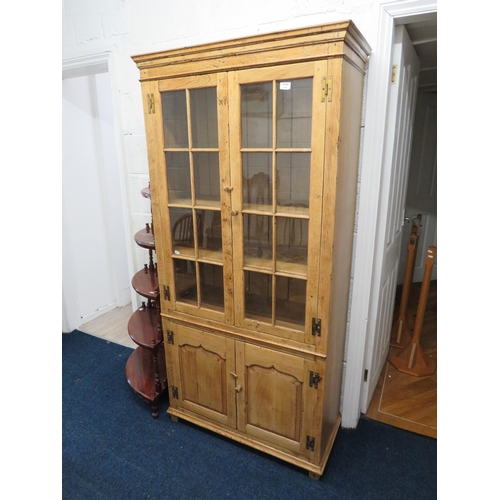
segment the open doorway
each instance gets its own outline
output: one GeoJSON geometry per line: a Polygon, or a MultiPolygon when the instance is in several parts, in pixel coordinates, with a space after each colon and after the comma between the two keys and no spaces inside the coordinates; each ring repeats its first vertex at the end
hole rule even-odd
{"type": "MultiPolygon", "coordinates": [[[[418,237],[412,273],[410,291],[406,314],[413,319],[416,315],[425,269],[427,249],[432,245],[437,247],[437,160],[437,15],[430,19],[404,24],[420,62],[419,84],[417,97],[405,208],[405,219],[399,263],[394,313],[396,318],[400,312],[400,303],[406,268],[411,227],[418,226],[418,237]]],[[[400,372],[386,361],[366,414],[368,417],[428,436],[437,437],[437,374],[419,377],[400,372]]],[[[427,356],[437,360],[437,257],[433,265],[420,341],[420,345],[427,356]]],[[[391,347],[389,354],[394,353],[397,347],[391,347]]]]}
{"type": "Polygon", "coordinates": [[[62,258],[62,331],[69,332],[113,309],[131,303],[129,261],[125,215],[125,195],[121,170],[119,145],[117,144],[116,121],[113,105],[110,75],[105,66],[101,64],[65,70],[63,64],[62,105],[62,209],[62,258]]]}

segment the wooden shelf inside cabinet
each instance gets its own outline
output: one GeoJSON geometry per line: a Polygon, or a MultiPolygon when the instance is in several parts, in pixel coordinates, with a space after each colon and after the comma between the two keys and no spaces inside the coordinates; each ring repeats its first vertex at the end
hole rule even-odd
{"type": "Polygon", "coordinates": [[[133,351],[126,364],[126,376],[129,384],[135,392],[150,404],[152,409],[154,418],[158,418],[158,408],[159,398],[165,390],[167,385],[166,367],[163,349],[150,350],[139,347],[133,351]]]}
{"type": "Polygon", "coordinates": [[[161,329],[159,314],[159,309],[154,306],[150,306],[143,304],[143,306],[135,311],[130,318],[128,324],[128,332],[131,339],[140,346],[151,349],[155,347],[164,340],[161,329]]]}

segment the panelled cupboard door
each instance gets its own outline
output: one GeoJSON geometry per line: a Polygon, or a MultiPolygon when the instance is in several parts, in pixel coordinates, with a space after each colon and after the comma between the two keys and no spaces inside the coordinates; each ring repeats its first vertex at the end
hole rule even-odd
{"type": "Polygon", "coordinates": [[[235,360],[234,341],[218,335],[204,332],[176,324],[173,330],[174,337],[173,344],[167,346],[167,350],[172,350],[167,354],[173,363],[175,381],[170,383],[176,388],[177,398],[172,398],[171,403],[173,407],[180,407],[205,418],[232,428],[236,427],[235,391],[234,366],[235,360]]]}
{"type": "Polygon", "coordinates": [[[262,441],[307,457],[311,453],[308,448],[308,436],[312,435],[312,419],[317,399],[318,390],[309,386],[310,374],[315,372],[316,363],[297,356],[277,352],[273,350],[240,342],[236,342],[236,372],[238,376],[237,407],[238,430],[262,441]]]}
{"type": "Polygon", "coordinates": [[[155,100],[160,104],[154,114],[156,137],[156,160],[154,164],[161,218],[164,253],[158,254],[159,268],[163,273],[159,281],[169,288],[164,291],[169,300],[165,304],[168,309],[232,324],[233,319],[232,268],[232,251],[230,217],[228,137],[227,74],[216,74],[178,78],[156,82],[155,100]]]}
{"type": "Polygon", "coordinates": [[[235,321],[238,326],[302,342],[315,343],[311,330],[312,318],[316,317],[317,306],[322,200],[322,187],[324,156],[326,100],[322,95],[327,68],[325,60],[297,64],[229,72],[230,142],[232,197],[232,214],[234,273],[235,321]]]}

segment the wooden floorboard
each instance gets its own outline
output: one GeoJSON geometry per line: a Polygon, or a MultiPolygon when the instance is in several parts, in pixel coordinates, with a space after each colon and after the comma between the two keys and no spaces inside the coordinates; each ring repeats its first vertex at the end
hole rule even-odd
{"type": "MultiPolygon", "coordinates": [[[[366,416],[373,419],[407,430],[431,437],[437,438],[437,372],[431,376],[418,377],[399,372],[390,363],[386,362],[368,409],[366,416]]],[[[425,354],[437,360],[437,281],[433,281],[430,286],[420,344],[425,354]]],[[[413,285],[412,302],[409,306],[409,313],[415,315],[420,288],[420,284],[413,285]]],[[[395,310],[398,313],[398,294],[395,310]]],[[[391,347],[390,354],[395,348],[391,347]]]]}

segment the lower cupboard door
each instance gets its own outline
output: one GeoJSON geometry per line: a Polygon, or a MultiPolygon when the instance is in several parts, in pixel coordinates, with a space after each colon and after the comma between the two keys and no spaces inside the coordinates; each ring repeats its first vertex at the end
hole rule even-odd
{"type": "Polygon", "coordinates": [[[309,373],[315,368],[315,363],[294,355],[285,354],[269,349],[237,342],[236,344],[237,372],[243,381],[241,390],[237,395],[238,421],[238,430],[272,445],[309,457],[310,453],[306,439],[311,436],[312,419],[317,398],[317,390],[309,386],[309,373]]]}
{"type": "Polygon", "coordinates": [[[236,414],[234,390],[234,379],[231,374],[234,370],[234,341],[211,333],[207,333],[183,326],[174,326],[174,344],[172,348],[174,370],[178,391],[178,399],[173,406],[183,408],[200,416],[232,428],[236,427],[236,414]]]}

